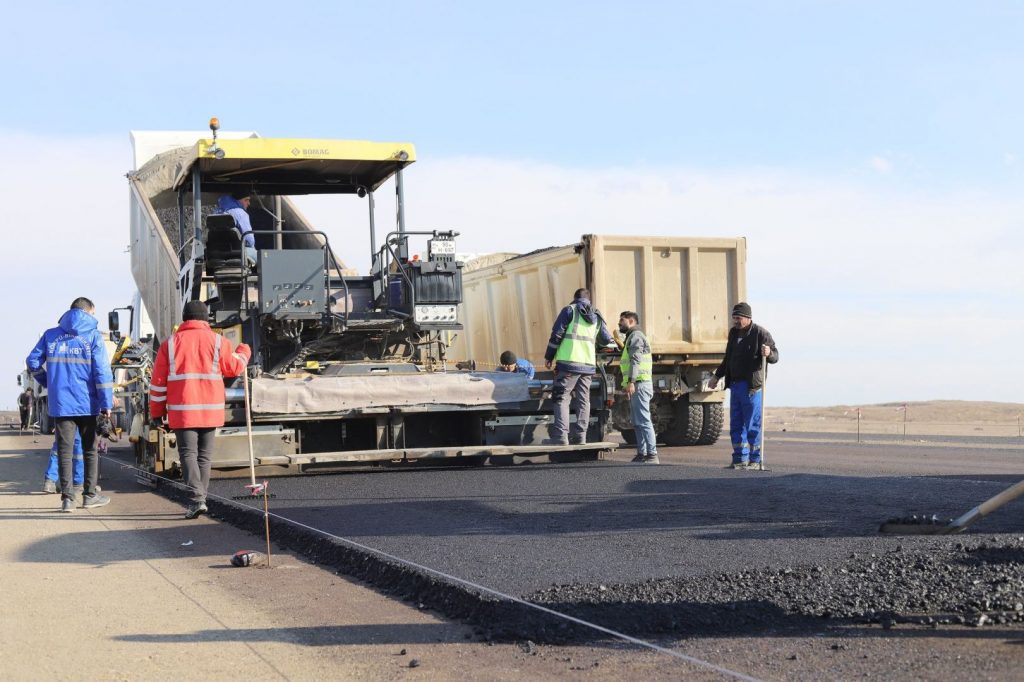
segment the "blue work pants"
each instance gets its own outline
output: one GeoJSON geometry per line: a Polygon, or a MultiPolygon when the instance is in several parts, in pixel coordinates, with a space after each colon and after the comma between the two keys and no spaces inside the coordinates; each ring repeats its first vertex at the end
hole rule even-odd
{"type": "Polygon", "coordinates": [[[732,460],[733,464],[748,463],[760,463],[761,457],[762,390],[751,392],[748,381],[732,381],[730,385],[730,431],[733,450],[732,460]]]}
{"type": "Polygon", "coordinates": [[[635,382],[636,392],[629,400],[631,419],[634,429],[638,456],[652,456],[657,455],[656,437],[651,417],[650,403],[653,396],[653,383],[649,380],[635,382]]]}
{"type": "MultiPolygon", "coordinates": [[[[84,479],[84,455],[79,451],[73,455],[73,486],[79,486],[83,485],[84,479]]],[[[52,449],[49,458],[49,465],[46,473],[45,478],[56,483],[59,482],[59,457],[57,452],[52,449]]]]}

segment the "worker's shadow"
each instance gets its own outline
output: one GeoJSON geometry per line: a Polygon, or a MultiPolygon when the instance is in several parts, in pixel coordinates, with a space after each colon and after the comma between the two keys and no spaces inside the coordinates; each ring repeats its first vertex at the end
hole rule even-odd
{"type": "Polygon", "coordinates": [[[234,629],[208,629],[185,633],[153,634],[145,633],[122,635],[113,638],[120,641],[148,644],[214,642],[287,642],[307,646],[320,646],[382,644],[386,645],[409,644],[430,644],[464,642],[467,627],[446,623],[416,623],[392,624],[386,624],[234,629]]]}
{"type": "MultiPolygon", "coordinates": [[[[34,542],[20,551],[16,561],[30,563],[52,563],[90,565],[100,567],[126,561],[205,556],[216,557],[227,565],[224,541],[220,534],[209,530],[221,525],[191,528],[175,525],[164,528],[71,532],[50,536],[34,542]]],[[[96,515],[83,513],[78,517],[54,513],[53,518],[74,522],[80,518],[83,523],[93,527],[96,515]]],[[[174,522],[180,520],[180,513],[173,515],[174,522]]],[[[160,516],[157,522],[167,520],[160,516]]]]}

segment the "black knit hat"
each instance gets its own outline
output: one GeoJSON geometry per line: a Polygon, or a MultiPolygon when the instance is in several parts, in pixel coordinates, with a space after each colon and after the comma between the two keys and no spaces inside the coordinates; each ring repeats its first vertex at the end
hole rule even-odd
{"type": "Polygon", "coordinates": [[[739,316],[748,318],[752,318],[752,310],[750,305],[745,302],[739,302],[732,308],[732,316],[739,316]]]}
{"type": "Polygon", "coordinates": [[[507,350],[501,354],[500,359],[500,365],[509,365],[516,364],[518,359],[514,352],[507,350]]]}
{"type": "Polygon", "coordinates": [[[198,300],[188,301],[184,307],[182,317],[184,321],[196,320],[207,321],[209,316],[208,309],[204,302],[198,300]]]}

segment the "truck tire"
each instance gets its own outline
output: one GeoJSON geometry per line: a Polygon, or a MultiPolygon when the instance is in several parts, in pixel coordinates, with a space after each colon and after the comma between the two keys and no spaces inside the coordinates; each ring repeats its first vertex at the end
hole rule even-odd
{"type": "Polygon", "coordinates": [[[666,445],[673,446],[688,446],[697,445],[702,432],[703,420],[703,406],[699,404],[691,404],[685,398],[677,401],[673,404],[674,416],[672,423],[661,435],[666,445]]]}
{"type": "Polygon", "coordinates": [[[620,434],[624,441],[628,445],[635,446],[637,441],[636,437],[636,433],[634,429],[621,429],[620,434]]]}
{"type": "Polygon", "coordinates": [[[700,436],[697,443],[699,445],[711,445],[717,442],[720,436],[724,422],[724,405],[720,403],[707,403],[703,405],[703,422],[700,436]]]}

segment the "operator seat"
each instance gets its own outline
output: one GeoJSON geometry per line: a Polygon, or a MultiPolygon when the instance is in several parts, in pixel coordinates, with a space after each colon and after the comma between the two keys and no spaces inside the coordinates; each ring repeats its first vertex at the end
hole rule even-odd
{"type": "Polygon", "coordinates": [[[245,260],[241,233],[230,214],[214,214],[206,217],[206,225],[207,229],[205,250],[206,268],[207,274],[217,279],[228,278],[242,278],[245,274],[245,260]]]}

